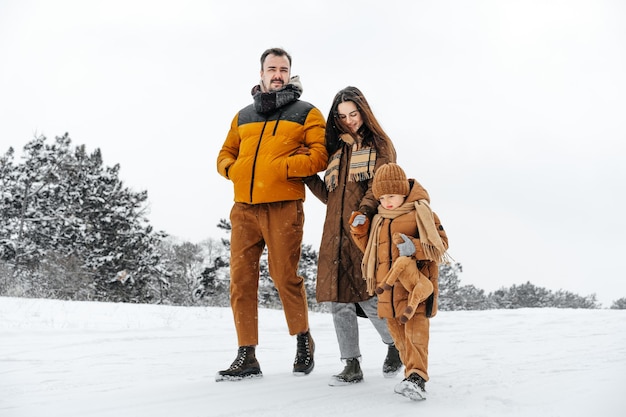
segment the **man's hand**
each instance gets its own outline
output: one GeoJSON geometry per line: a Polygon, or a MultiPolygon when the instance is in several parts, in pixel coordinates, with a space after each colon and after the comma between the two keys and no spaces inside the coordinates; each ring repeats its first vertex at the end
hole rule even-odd
{"type": "Polygon", "coordinates": [[[303,145],[296,149],[296,151],[290,156],[303,155],[311,155],[309,147],[303,145]]]}

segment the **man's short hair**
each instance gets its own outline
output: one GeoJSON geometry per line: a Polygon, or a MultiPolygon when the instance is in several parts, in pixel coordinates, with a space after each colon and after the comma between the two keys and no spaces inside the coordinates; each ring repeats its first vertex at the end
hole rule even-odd
{"type": "Polygon", "coordinates": [[[286,56],[289,62],[290,67],[292,64],[292,59],[289,53],[284,50],[285,49],[279,48],[270,48],[266,50],[265,50],[261,56],[260,60],[261,66],[261,70],[263,70],[263,65],[266,58],[270,54],[278,56],[286,56]]]}

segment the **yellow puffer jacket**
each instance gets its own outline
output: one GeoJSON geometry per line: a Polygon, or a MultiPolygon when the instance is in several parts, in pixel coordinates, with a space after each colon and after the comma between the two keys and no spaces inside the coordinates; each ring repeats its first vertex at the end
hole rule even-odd
{"type": "Polygon", "coordinates": [[[272,115],[264,115],[257,112],[252,104],[241,110],[233,119],[229,132],[217,159],[217,167],[219,174],[233,181],[235,202],[254,204],[306,199],[303,178],[324,170],[327,165],[328,156],[325,146],[325,119],[319,110],[309,103],[298,100],[282,107],[272,115]],[[293,155],[302,146],[309,148],[310,154],[293,155]]]}

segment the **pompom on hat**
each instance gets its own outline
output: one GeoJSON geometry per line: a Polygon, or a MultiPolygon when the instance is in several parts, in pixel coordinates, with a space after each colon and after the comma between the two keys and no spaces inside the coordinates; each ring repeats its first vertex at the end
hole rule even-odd
{"type": "Polygon", "coordinates": [[[406,196],[409,194],[410,186],[404,171],[400,166],[394,163],[387,163],[378,168],[375,174],[372,186],[372,190],[374,197],[378,200],[382,195],[391,194],[406,196]]]}

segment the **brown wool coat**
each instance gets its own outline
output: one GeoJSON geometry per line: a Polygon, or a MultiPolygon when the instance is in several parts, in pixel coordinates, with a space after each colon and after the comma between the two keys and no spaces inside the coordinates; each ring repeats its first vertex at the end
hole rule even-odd
{"type": "MultiPolygon", "coordinates": [[[[438,266],[435,262],[428,259],[421,248],[415,215],[415,210],[392,219],[384,219],[380,232],[376,273],[376,281],[379,286],[383,283],[387,274],[391,268],[392,263],[399,255],[398,247],[392,241],[394,233],[402,233],[411,238],[416,248],[416,252],[411,256],[418,261],[419,271],[430,280],[433,286],[433,295],[419,305],[415,313],[423,313],[428,317],[433,317],[437,311],[438,281],[438,266]]],[[[401,317],[406,308],[409,295],[408,291],[401,285],[394,285],[392,290],[384,292],[378,295],[378,310],[379,316],[384,318],[401,317]]],[[[411,190],[405,202],[412,202],[423,199],[429,201],[429,196],[426,190],[414,179],[409,179],[411,190]]],[[[353,233],[352,235],[357,245],[363,252],[366,248],[370,233],[353,233]]],[[[448,238],[437,215],[433,213],[436,227],[446,248],[448,247],[448,238]]]]}
{"type": "MultiPolygon", "coordinates": [[[[366,284],[362,277],[361,264],[363,253],[356,245],[350,235],[350,225],[349,220],[353,211],[360,211],[371,219],[376,212],[378,204],[371,191],[372,179],[367,181],[353,182],[348,182],[348,172],[349,162],[352,151],[351,146],[344,144],[338,178],[338,186],[333,191],[328,192],[324,182],[319,176],[314,176],[305,180],[308,187],[318,199],[328,206],[320,245],[317,278],[316,295],[317,302],[339,302],[346,303],[363,301],[372,297],[367,293],[366,284]]],[[[377,150],[377,157],[374,170],[386,163],[395,162],[395,150],[382,148],[377,150]]]]}

